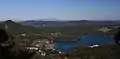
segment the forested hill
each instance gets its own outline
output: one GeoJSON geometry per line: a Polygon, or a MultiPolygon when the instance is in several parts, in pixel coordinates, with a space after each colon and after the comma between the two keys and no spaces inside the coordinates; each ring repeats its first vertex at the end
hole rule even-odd
{"type": "Polygon", "coordinates": [[[23,33],[36,32],[38,31],[38,29],[32,26],[22,25],[11,20],[6,20],[8,21],[0,22],[0,28],[5,29],[12,33],[23,33]]]}
{"type": "Polygon", "coordinates": [[[101,27],[106,26],[110,26],[119,25],[120,23],[120,21],[88,21],[84,20],[78,21],[32,21],[18,22],[17,23],[11,20],[6,20],[8,21],[2,22],[0,23],[0,27],[5,29],[6,25],[6,23],[8,28],[6,29],[10,31],[8,32],[15,33],[42,33],[46,35],[46,34],[50,34],[52,32],[58,32],[63,34],[72,35],[78,36],[82,34],[87,32],[96,33],[100,33],[102,32],[98,31],[101,27]],[[34,25],[35,24],[37,25],[34,25]],[[37,27],[34,27],[35,26],[37,27]],[[42,26],[44,27],[41,27],[42,26]]]}

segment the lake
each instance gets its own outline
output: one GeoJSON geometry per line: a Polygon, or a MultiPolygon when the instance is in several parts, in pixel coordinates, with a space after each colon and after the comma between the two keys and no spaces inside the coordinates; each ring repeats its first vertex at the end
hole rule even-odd
{"type": "Polygon", "coordinates": [[[80,37],[82,38],[77,41],[71,42],[68,41],[66,42],[61,41],[63,42],[55,42],[55,49],[59,50],[63,52],[68,52],[73,51],[74,48],[78,46],[88,46],[96,44],[101,46],[104,45],[114,44],[114,40],[113,37],[107,36],[108,35],[94,34],[86,34],[80,37]]]}

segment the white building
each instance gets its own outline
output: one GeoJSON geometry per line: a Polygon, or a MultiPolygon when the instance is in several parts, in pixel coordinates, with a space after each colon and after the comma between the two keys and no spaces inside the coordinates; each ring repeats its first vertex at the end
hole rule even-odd
{"type": "Polygon", "coordinates": [[[99,45],[93,45],[91,46],[87,46],[91,48],[99,47],[99,45]]]}
{"type": "Polygon", "coordinates": [[[105,32],[105,33],[113,29],[109,29],[106,27],[101,27],[103,28],[99,29],[99,31],[105,32]]]}
{"type": "Polygon", "coordinates": [[[26,34],[21,34],[21,36],[26,36],[26,34]]]}

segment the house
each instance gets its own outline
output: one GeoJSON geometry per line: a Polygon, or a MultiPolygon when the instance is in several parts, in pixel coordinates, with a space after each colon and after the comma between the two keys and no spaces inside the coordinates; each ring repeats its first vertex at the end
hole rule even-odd
{"type": "Polygon", "coordinates": [[[48,50],[53,50],[54,48],[54,44],[49,44],[49,43],[45,45],[45,49],[48,50]]]}
{"type": "Polygon", "coordinates": [[[27,50],[34,50],[35,51],[39,49],[36,47],[26,47],[27,50]]]}
{"type": "Polygon", "coordinates": [[[23,35],[23,37],[27,35],[28,34],[21,34],[22,37],[23,35]]]}

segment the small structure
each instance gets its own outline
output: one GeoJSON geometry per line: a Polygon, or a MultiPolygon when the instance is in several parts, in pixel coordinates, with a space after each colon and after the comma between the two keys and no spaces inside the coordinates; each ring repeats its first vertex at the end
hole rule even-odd
{"type": "Polygon", "coordinates": [[[62,33],[56,32],[54,33],[50,33],[50,35],[51,35],[55,37],[56,37],[62,33]]]}
{"type": "Polygon", "coordinates": [[[32,46],[38,47],[40,49],[49,50],[50,49],[54,49],[54,44],[52,43],[51,42],[49,39],[40,39],[33,41],[32,46]]]}
{"type": "Polygon", "coordinates": [[[41,52],[42,57],[43,56],[46,56],[46,53],[45,52],[41,52]]]}
{"type": "Polygon", "coordinates": [[[87,46],[91,48],[99,47],[99,45],[93,45],[91,46],[87,46]]]}
{"type": "Polygon", "coordinates": [[[108,29],[107,27],[103,27],[100,29],[98,30],[101,31],[105,33],[113,29],[108,29]]]}
{"type": "Polygon", "coordinates": [[[54,48],[54,44],[49,44],[49,43],[45,45],[46,50],[53,50],[54,48]]]}
{"type": "Polygon", "coordinates": [[[27,35],[25,34],[21,34],[22,37],[23,35],[23,37],[27,35]]]}
{"type": "Polygon", "coordinates": [[[39,49],[36,47],[26,47],[27,50],[31,50],[35,51],[39,49]]]}

